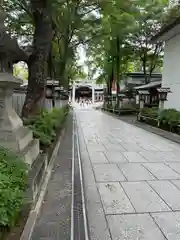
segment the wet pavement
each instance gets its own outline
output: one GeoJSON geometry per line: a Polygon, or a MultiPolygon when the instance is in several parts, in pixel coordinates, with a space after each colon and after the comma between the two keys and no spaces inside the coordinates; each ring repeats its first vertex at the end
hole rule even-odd
{"type": "Polygon", "coordinates": [[[89,233],[90,240],[126,240],[159,240],[163,239],[174,240],[180,239],[180,148],[178,144],[108,115],[90,108],[83,109],[75,106],[76,119],[77,118],[80,149],[83,171],[84,185],[89,233]]]}

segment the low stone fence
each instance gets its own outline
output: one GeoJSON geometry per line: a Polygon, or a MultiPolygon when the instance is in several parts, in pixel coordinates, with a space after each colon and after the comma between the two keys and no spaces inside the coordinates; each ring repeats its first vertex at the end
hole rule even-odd
{"type": "MultiPolygon", "coordinates": [[[[14,108],[16,112],[20,117],[22,110],[22,108],[25,100],[26,92],[22,90],[23,91],[19,90],[14,90],[12,101],[13,108],[14,108]]],[[[68,102],[68,100],[66,100],[56,99],[55,102],[55,107],[57,108],[61,108],[67,104],[68,102]]],[[[53,108],[52,101],[52,99],[45,99],[44,109],[45,107],[45,109],[49,109],[53,108]]]]}

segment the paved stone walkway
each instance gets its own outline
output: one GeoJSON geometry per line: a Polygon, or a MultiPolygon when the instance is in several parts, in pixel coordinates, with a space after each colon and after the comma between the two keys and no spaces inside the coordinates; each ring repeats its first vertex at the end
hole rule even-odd
{"type": "Polygon", "coordinates": [[[90,109],[79,109],[75,109],[78,126],[82,164],[83,168],[84,182],[88,222],[91,240],[161,240],[165,239],[172,240],[180,240],[180,149],[179,145],[156,135],[107,115],[101,112],[90,109]]]}

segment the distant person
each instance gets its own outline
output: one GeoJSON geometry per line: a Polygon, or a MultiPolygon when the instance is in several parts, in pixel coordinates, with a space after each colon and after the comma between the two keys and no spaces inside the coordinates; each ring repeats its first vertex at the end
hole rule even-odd
{"type": "Polygon", "coordinates": [[[80,99],[80,106],[83,106],[83,99],[80,99]]]}

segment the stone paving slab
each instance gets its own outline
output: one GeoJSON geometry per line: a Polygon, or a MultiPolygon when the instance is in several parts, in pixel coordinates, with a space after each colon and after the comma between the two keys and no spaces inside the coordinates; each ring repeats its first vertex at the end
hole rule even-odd
{"type": "Polygon", "coordinates": [[[123,189],[120,185],[121,184],[117,183],[108,182],[106,183],[99,183],[98,186],[100,194],[103,204],[104,210],[106,214],[115,214],[130,213],[134,213],[135,211],[131,203],[125,193],[123,189]]]}
{"type": "Polygon", "coordinates": [[[180,175],[174,171],[169,167],[166,165],[162,163],[147,163],[143,164],[144,167],[148,169],[151,173],[159,179],[162,180],[163,180],[180,179],[180,175]]]}
{"type": "Polygon", "coordinates": [[[86,207],[89,209],[88,214],[88,221],[89,229],[91,240],[112,240],[110,236],[109,229],[108,225],[107,227],[107,222],[105,217],[103,208],[102,207],[101,202],[95,202],[94,200],[92,201],[87,203],[86,207]]]}
{"type": "Polygon", "coordinates": [[[107,151],[109,152],[105,152],[106,158],[107,158],[109,163],[117,163],[115,164],[119,163],[128,162],[128,161],[123,154],[117,151],[107,151]]]}
{"type": "Polygon", "coordinates": [[[129,162],[147,162],[147,160],[138,153],[136,152],[123,152],[123,154],[125,157],[129,162]]]}
{"type": "Polygon", "coordinates": [[[140,152],[140,154],[146,158],[149,162],[163,162],[167,163],[176,162],[180,162],[180,156],[178,152],[174,152],[168,151],[169,152],[163,151],[153,152],[147,151],[145,152],[140,152]]]}
{"type": "Polygon", "coordinates": [[[180,189],[180,180],[171,180],[172,183],[179,189],[180,189]]]}
{"type": "Polygon", "coordinates": [[[117,166],[116,164],[94,164],[93,167],[95,175],[96,181],[99,182],[107,182],[120,181],[124,181],[126,180],[124,176],[120,170],[117,166]]]}
{"type": "Polygon", "coordinates": [[[178,153],[174,152],[162,152],[161,155],[162,153],[162,158],[167,162],[179,162],[180,160],[180,155],[178,153]]]}
{"type": "Polygon", "coordinates": [[[144,168],[142,164],[136,163],[121,163],[123,164],[118,164],[118,165],[120,169],[123,173],[129,182],[130,181],[141,181],[152,180],[156,180],[157,178],[150,173],[146,168],[144,168]]]}
{"type": "Polygon", "coordinates": [[[155,212],[164,211],[170,211],[170,209],[167,205],[160,197],[147,183],[148,182],[124,182],[120,183],[122,184],[124,190],[128,196],[130,200],[136,211],[136,212],[141,213],[155,212]]]}
{"type": "Polygon", "coordinates": [[[180,163],[166,163],[166,165],[167,165],[173,170],[179,174],[180,174],[180,163]]]}
{"type": "Polygon", "coordinates": [[[161,240],[165,240],[165,238],[151,217],[147,214],[132,214],[128,215],[113,215],[107,216],[107,220],[109,225],[112,237],[113,240],[161,240]]]}
{"type": "Polygon", "coordinates": [[[174,149],[174,154],[176,154],[179,158],[180,160],[180,151],[179,146],[177,151],[177,148],[175,151],[174,149]]]}
{"type": "Polygon", "coordinates": [[[139,144],[135,144],[133,140],[132,142],[122,142],[121,144],[125,149],[126,152],[139,152],[143,150],[144,150],[139,144]]]}
{"type": "Polygon", "coordinates": [[[159,195],[166,203],[172,210],[180,210],[180,190],[176,187],[170,182],[168,181],[149,181],[148,183],[159,195]]]}
{"type": "Polygon", "coordinates": [[[127,150],[120,144],[104,144],[105,147],[107,151],[117,151],[122,152],[127,150]]]}
{"type": "Polygon", "coordinates": [[[92,163],[108,163],[108,160],[103,152],[97,151],[89,151],[89,155],[92,163]]]}
{"type": "Polygon", "coordinates": [[[152,216],[154,220],[157,224],[168,240],[179,240],[180,238],[180,213],[178,212],[166,212],[164,213],[156,213],[152,214],[152,216]]]}
{"type": "Polygon", "coordinates": [[[163,159],[162,152],[145,151],[142,151],[138,153],[145,158],[148,162],[153,162],[151,163],[156,162],[154,163],[159,162],[164,162],[165,160],[163,159]]]}
{"type": "Polygon", "coordinates": [[[158,149],[156,147],[149,144],[140,143],[139,145],[145,150],[149,151],[153,151],[154,152],[158,151],[158,149]]]}
{"type": "Polygon", "coordinates": [[[95,152],[93,151],[99,152],[97,151],[102,152],[106,151],[106,147],[105,149],[104,145],[96,144],[89,144],[91,145],[87,144],[88,151],[91,152],[95,152]]]}

